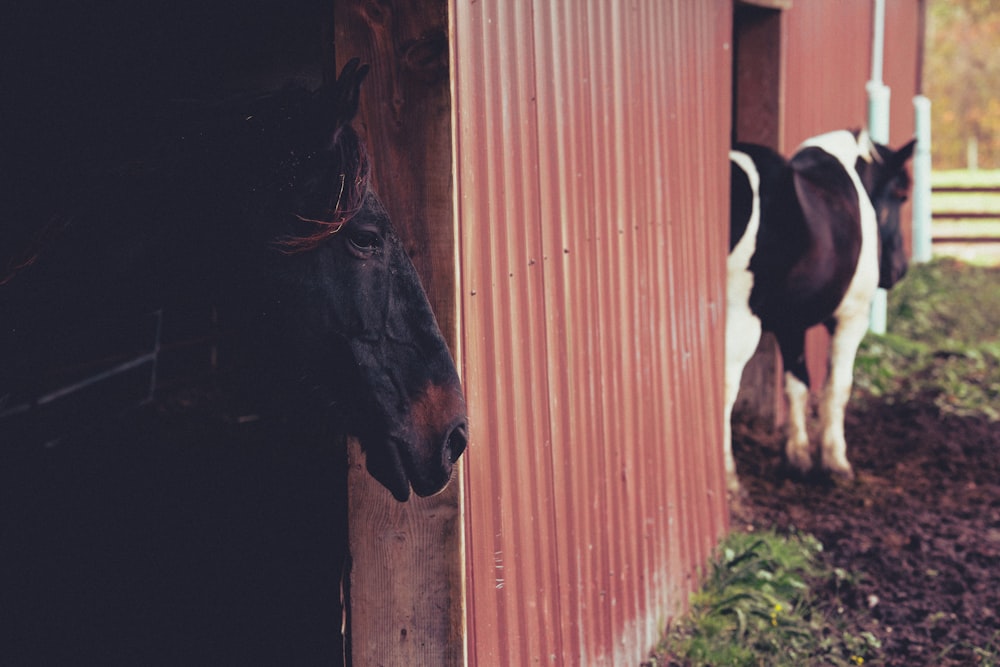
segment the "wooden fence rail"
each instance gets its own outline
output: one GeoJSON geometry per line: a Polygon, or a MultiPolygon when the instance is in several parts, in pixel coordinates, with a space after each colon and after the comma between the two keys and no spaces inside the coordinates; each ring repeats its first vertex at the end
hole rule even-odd
{"type": "MultiPolygon", "coordinates": [[[[1000,200],[998,205],[991,210],[980,210],[962,211],[945,209],[932,211],[932,219],[943,221],[953,220],[986,221],[1000,221],[1000,200]]],[[[961,234],[951,233],[935,233],[932,238],[933,243],[950,243],[973,244],[1000,243],[1000,234],[993,233],[993,230],[983,230],[984,233],[961,234]]],[[[931,191],[935,194],[955,194],[1000,195],[1000,186],[937,186],[931,191]]]]}
{"type": "Polygon", "coordinates": [[[993,212],[987,211],[966,212],[960,211],[936,211],[932,213],[932,218],[943,220],[956,220],[960,219],[975,220],[988,220],[995,219],[1000,220],[1000,211],[993,212]]]}
{"type": "Polygon", "coordinates": [[[954,193],[969,194],[1000,194],[1000,186],[936,186],[931,189],[935,193],[946,193],[950,194],[954,193]]]}

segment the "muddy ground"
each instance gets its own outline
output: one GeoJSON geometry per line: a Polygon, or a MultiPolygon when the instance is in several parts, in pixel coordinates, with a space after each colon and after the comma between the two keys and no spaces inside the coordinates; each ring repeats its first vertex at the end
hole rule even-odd
{"type": "Polygon", "coordinates": [[[781,531],[795,529],[815,535],[824,544],[823,561],[850,574],[849,578],[822,591],[853,634],[870,631],[882,642],[882,658],[864,663],[896,666],[984,664],[984,649],[995,659],[1000,652],[1000,424],[981,417],[962,417],[941,413],[930,397],[893,405],[871,398],[851,401],[846,425],[848,451],[857,479],[849,484],[794,476],[783,464],[781,432],[764,424],[734,424],[734,450],[741,479],[747,492],[742,509],[734,515],[733,529],[775,528],[781,531]]]}

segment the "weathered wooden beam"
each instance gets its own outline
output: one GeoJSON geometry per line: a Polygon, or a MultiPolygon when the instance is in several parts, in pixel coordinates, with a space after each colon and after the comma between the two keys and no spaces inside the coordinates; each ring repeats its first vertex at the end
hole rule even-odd
{"type": "MultiPolygon", "coordinates": [[[[447,1],[411,2],[345,0],[336,2],[333,35],[338,70],[351,57],[359,57],[373,67],[363,89],[357,126],[367,140],[372,159],[375,186],[422,279],[441,328],[453,351],[457,351],[459,313],[457,293],[457,243],[452,198],[451,114],[447,1]]],[[[459,665],[463,663],[462,531],[457,480],[439,495],[399,504],[364,471],[363,456],[355,442],[350,449],[349,493],[350,497],[349,650],[354,665],[459,665]]]]}

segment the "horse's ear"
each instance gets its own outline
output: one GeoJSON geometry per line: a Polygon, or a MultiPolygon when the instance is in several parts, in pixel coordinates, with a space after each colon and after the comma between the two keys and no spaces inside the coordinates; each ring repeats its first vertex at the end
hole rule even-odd
{"type": "Polygon", "coordinates": [[[370,70],[370,66],[366,64],[362,65],[359,58],[352,58],[345,65],[336,81],[331,83],[326,83],[318,90],[316,94],[321,103],[321,111],[330,123],[331,134],[335,137],[339,130],[350,123],[356,115],[359,106],[361,85],[370,70]]]}
{"type": "Polygon", "coordinates": [[[895,151],[889,161],[892,168],[897,170],[902,169],[906,162],[912,157],[916,143],[916,139],[915,138],[899,149],[895,151]]]}
{"type": "Polygon", "coordinates": [[[346,124],[352,121],[358,110],[360,98],[360,86],[370,70],[370,66],[366,64],[362,65],[359,58],[353,58],[346,63],[336,83],[338,115],[341,121],[346,124]]]}

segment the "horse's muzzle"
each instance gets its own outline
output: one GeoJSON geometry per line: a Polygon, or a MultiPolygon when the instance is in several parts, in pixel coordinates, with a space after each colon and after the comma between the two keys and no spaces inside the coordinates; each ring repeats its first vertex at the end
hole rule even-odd
{"type": "Polygon", "coordinates": [[[362,443],[367,453],[367,467],[370,473],[391,492],[398,501],[407,501],[411,492],[422,497],[431,496],[445,488],[451,479],[454,466],[467,447],[469,434],[463,394],[457,379],[442,385],[428,384],[408,406],[407,410],[391,421],[395,427],[386,438],[375,438],[366,444],[363,437],[362,443]]]}
{"type": "Polygon", "coordinates": [[[406,473],[413,491],[418,496],[425,497],[434,495],[442,491],[449,483],[453,475],[453,468],[467,447],[468,439],[468,426],[464,415],[448,428],[442,442],[439,455],[434,457],[437,461],[429,460],[423,466],[417,461],[408,460],[407,452],[403,452],[403,461],[408,463],[406,473]]]}

